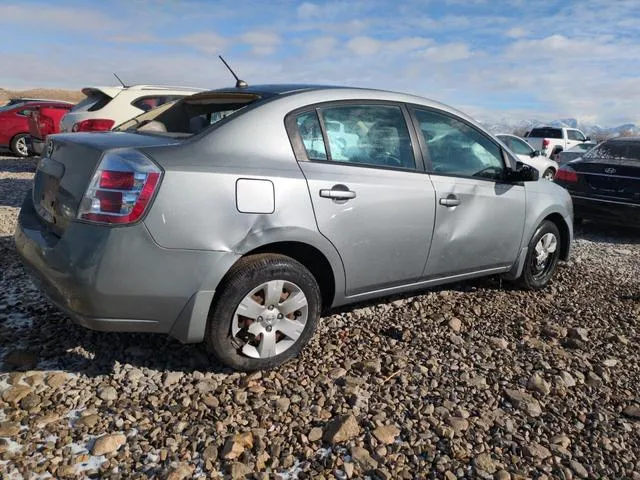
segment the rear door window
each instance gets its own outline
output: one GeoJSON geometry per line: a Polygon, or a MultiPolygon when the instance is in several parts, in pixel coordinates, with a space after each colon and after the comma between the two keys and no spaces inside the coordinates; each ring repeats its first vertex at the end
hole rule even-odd
{"type": "Polygon", "coordinates": [[[321,128],[316,111],[302,113],[296,117],[296,124],[304,145],[308,160],[327,160],[326,150],[321,128]]]}
{"type": "Polygon", "coordinates": [[[74,106],[71,110],[71,112],[76,112],[97,111],[105,107],[113,98],[102,92],[97,91],[93,91],[91,94],[74,106]]]}
{"type": "Polygon", "coordinates": [[[410,135],[402,109],[398,106],[386,105],[346,105],[321,108],[318,112],[325,126],[330,160],[336,162],[371,165],[381,167],[415,169],[416,165],[410,135]]]}

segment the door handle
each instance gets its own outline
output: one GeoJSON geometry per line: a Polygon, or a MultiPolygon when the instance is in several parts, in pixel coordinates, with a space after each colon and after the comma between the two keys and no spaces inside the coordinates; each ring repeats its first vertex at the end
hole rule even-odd
{"type": "Polygon", "coordinates": [[[336,185],[329,189],[321,189],[319,193],[321,197],[325,198],[329,198],[335,200],[347,200],[351,199],[356,198],[356,192],[350,190],[344,185],[336,185]]]}
{"type": "Polygon", "coordinates": [[[457,196],[453,194],[450,194],[446,197],[440,198],[439,200],[439,204],[448,207],[452,207],[460,205],[460,201],[457,196]]]}

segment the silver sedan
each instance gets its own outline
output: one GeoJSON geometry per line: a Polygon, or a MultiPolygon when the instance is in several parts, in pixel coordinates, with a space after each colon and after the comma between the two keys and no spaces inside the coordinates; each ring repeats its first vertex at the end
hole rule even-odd
{"type": "Polygon", "coordinates": [[[482,276],[499,275],[531,290],[546,287],[560,259],[568,259],[572,241],[572,203],[567,191],[551,182],[538,182],[538,171],[520,162],[494,137],[466,115],[439,103],[412,95],[364,89],[300,85],[241,86],[200,93],[139,116],[113,132],[50,135],[35,176],[33,191],[25,198],[14,239],[25,264],[51,300],[79,324],[98,330],[166,333],[184,342],[206,342],[217,360],[240,370],[269,369],[298,354],[311,338],[322,312],[338,306],[482,276]]]}

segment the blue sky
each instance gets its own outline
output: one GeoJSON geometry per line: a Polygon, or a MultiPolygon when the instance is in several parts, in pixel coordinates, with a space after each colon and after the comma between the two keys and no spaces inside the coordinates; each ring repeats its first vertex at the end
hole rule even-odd
{"type": "Polygon", "coordinates": [[[289,82],[345,84],[406,91],[443,101],[482,119],[551,119],[576,117],[585,122],[611,125],[630,121],[640,123],[640,0],[583,0],[578,2],[549,0],[409,0],[397,2],[384,0],[320,1],[267,0],[263,1],[134,0],[101,2],[72,1],[3,1],[0,5],[0,45],[0,88],[54,87],[71,88],[115,83],[111,72],[117,72],[126,82],[189,85],[209,88],[230,85],[233,80],[215,56],[222,54],[248,83],[289,82]]]}

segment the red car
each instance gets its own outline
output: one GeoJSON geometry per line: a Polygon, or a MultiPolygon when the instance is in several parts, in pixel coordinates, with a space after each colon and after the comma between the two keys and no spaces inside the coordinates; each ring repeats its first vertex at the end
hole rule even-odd
{"type": "Polygon", "coordinates": [[[60,132],[60,122],[62,117],[70,111],[73,105],[69,104],[51,104],[49,105],[42,105],[34,109],[28,117],[29,131],[30,134],[31,148],[35,154],[40,155],[43,151],[47,135],[60,132]]]}
{"type": "Polygon", "coordinates": [[[27,157],[30,153],[28,144],[29,130],[28,116],[40,106],[45,106],[49,107],[57,105],[70,107],[74,105],[68,102],[44,100],[34,100],[10,104],[0,107],[0,149],[10,149],[16,156],[27,157]]]}

